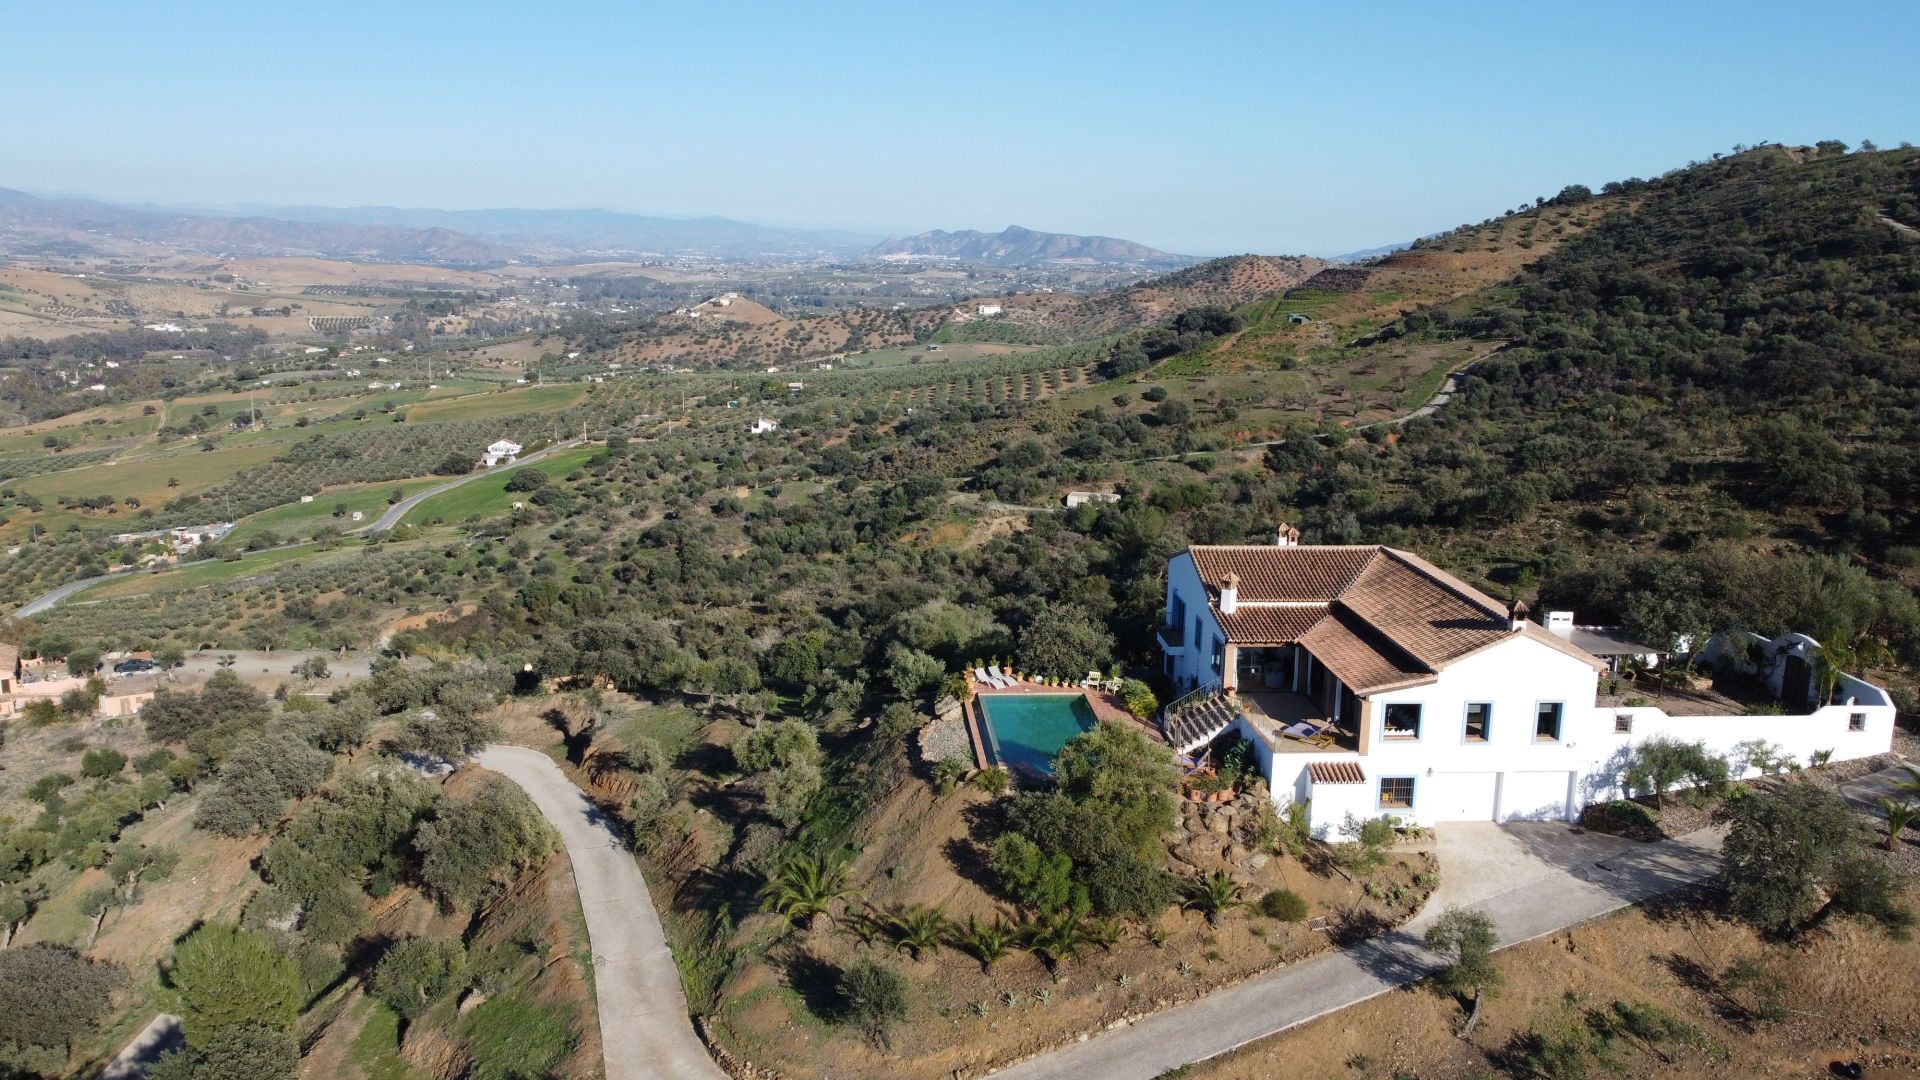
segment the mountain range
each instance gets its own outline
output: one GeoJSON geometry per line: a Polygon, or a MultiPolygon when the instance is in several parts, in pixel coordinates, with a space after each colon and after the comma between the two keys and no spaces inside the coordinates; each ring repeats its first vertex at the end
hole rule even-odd
{"type": "Polygon", "coordinates": [[[1117,265],[1176,268],[1193,264],[1202,260],[1171,254],[1123,239],[1043,232],[1012,225],[997,234],[968,230],[954,231],[936,230],[882,242],[865,252],[867,258],[935,258],[992,265],[1062,266],[1078,264],[1112,266],[1117,265]]]}
{"type": "Polygon", "coordinates": [[[995,234],[937,230],[873,245],[872,234],[759,225],[722,217],[672,218],[598,209],[491,209],[451,210],[370,206],[341,208],[308,205],[193,208],[119,204],[81,197],[44,197],[0,187],[0,253],[108,254],[130,245],[160,245],[184,253],[225,256],[306,256],[467,266],[591,259],[700,256],[734,259],[934,258],[1002,266],[1123,266],[1174,270],[1200,261],[1115,238],[1042,232],[1014,226],[995,234]]]}

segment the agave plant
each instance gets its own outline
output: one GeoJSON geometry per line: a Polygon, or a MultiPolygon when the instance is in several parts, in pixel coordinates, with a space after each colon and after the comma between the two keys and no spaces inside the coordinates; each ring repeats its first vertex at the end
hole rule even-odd
{"type": "Polygon", "coordinates": [[[1006,954],[1014,938],[1014,928],[1002,917],[998,916],[990,923],[983,923],[975,916],[969,916],[965,925],[954,930],[951,941],[957,947],[973,956],[981,962],[984,971],[990,972],[996,963],[1006,954]]]}
{"type": "Polygon", "coordinates": [[[803,856],[790,859],[760,890],[761,910],[780,914],[792,922],[803,922],[827,911],[833,903],[849,895],[846,864],[821,855],[803,856]]]}
{"type": "Polygon", "coordinates": [[[1221,915],[1244,902],[1242,895],[1242,887],[1223,871],[1215,871],[1205,877],[1188,880],[1185,886],[1185,898],[1182,908],[1201,911],[1210,923],[1216,923],[1221,915]]]}
{"type": "Polygon", "coordinates": [[[1027,947],[1041,957],[1051,969],[1056,969],[1068,960],[1076,957],[1081,949],[1088,943],[1089,937],[1082,915],[1069,909],[1064,909],[1051,915],[1038,917],[1022,926],[1022,937],[1027,947]]]}
{"type": "Polygon", "coordinates": [[[941,907],[915,904],[899,906],[886,913],[880,920],[895,943],[897,949],[908,951],[917,960],[930,953],[937,953],[951,928],[950,921],[941,907]]]}

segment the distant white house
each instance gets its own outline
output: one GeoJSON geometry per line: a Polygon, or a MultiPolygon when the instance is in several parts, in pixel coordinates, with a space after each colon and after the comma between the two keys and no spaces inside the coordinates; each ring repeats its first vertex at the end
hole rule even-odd
{"type": "Polygon", "coordinates": [[[804,383],[796,381],[787,383],[787,389],[790,394],[796,394],[801,393],[804,389],[804,383]]]}
{"type": "Polygon", "coordinates": [[[770,433],[778,430],[780,426],[779,420],[767,418],[758,418],[750,428],[750,433],[757,435],[770,433]]]}
{"type": "Polygon", "coordinates": [[[1065,507],[1074,508],[1091,502],[1106,503],[1117,503],[1121,501],[1121,497],[1118,493],[1082,491],[1069,491],[1065,497],[1065,507]]]}
{"type": "Polygon", "coordinates": [[[1001,314],[1002,310],[1002,306],[998,304],[982,304],[977,306],[977,315],[984,317],[989,317],[1001,314]]]}
{"type": "Polygon", "coordinates": [[[501,464],[512,464],[523,450],[521,445],[506,439],[500,439],[489,445],[483,455],[481,462],[483,467],[491,468],[501,464]]]}
{"type": "Polygon", "coordinates": [[[206,525],[175,528],[169,531],[169,537],[175,550],[181,552],[195,549],[205,543],[217,542],[233,530],[235,526],[231,521],[206,525]]]}

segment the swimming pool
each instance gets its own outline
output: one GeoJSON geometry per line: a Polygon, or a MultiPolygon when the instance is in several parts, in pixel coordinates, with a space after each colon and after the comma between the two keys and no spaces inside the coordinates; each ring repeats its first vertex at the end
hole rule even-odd
{"type": "Polygon", "coordinates": [[[1084,694],[984,694],[976,698],[981,710],[984,743],[991,762],[1017,773],[1030,771],[1051,776],[1053,758],[1070,739],[1094,727],[1098,719],[1084,694]]]}

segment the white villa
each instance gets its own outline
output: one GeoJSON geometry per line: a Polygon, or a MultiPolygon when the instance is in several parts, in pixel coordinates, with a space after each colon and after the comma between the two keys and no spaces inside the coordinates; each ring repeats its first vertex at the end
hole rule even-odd
{"type": "Polygon", "coordinates": [[[1182,695],[1163,712],[1162,727],[1176,752],[1191,754],[1231,730],[1251,741],[1276,804],[1308,799],[1315,835],[1338,834],[1346,817],[1394,816],[1420,826],[1458,820],[1575,819],[1586,804],[1623,795],[1621,779],[1632,745],[1655,736],[1701,741],[1745,776],[1756,739],[1804,764],[1820,753],[1838,761],[1888,752],[1896,711],[1886,691],[1850,675],[1838,675],[1831,705],[1816,701],[1817,642],[1806,636],[1719,635],[1697,654],[1703,666],[1728,665],[1764,682],[1791,715],[1672,715],[1657,707],[1603,705],[1598,683],[1609,664],[1578,646],[1570,613],[1550,613],[1548,627],[1529,620],[1524,604],[1504,605],[1409,552],[1378,546],[1300,546],[1297,530],[1282,528],[1275,545],[1195,546],[1170,558],[1164,624],[1158,631],[1166,672],[1182,695]]]}
{"type": "Polygon", "coordinates": [[[491,468],[501,464],[510,464],[515,462],[522,449],[522,445],[503,438],[494,442],[487,447],[481,460],[481,466],[491,468]]]}
{"type": "Polygon", "coordinates": [[[779,430],[780,424],[778,420],[764,417],[756,419],[749,429],[751,434],[758,435],[770,433],[779,430]]]}

